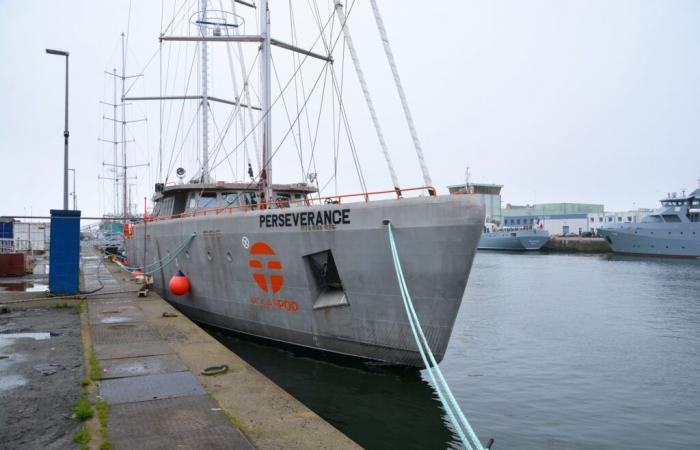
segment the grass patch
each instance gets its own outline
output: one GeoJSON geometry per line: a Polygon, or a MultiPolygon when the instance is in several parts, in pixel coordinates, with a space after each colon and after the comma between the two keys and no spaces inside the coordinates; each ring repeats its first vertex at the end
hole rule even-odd
{"type": "Polygon", "coordinates": [[[82,306],[83,306],[81,302],[78,302],[73,305],[75,309],[77,314],[80,314],[82,311],[82,306]]]}
{"type": "Polygon", "coordinates": [[[87,379],[83,379],[80,384],[81,384],[82,387],[86,387],[90,385],[91,381],[87,379]]]}
{"type": "Polygon", "coordinates": [[[224,414],[228,419],[233,426],[245,434],[250,434],[253,430],[250,429],[242,422],[236,417],[228,412],[228,411],[221,409],[224,414]]]}
{"type": "Polygon", "coordinates": [[[66,302],[62,303],[55,303],[53,306],[53,308],[58,309],[66,309],[71,308],[71,305],[70,305],[66,302]]]}
{"type": "Polygon", "coordinates": [[[93,417],[93,411],[90,402],[88,398],[88,393],[86,389],[82,388],[80,392],[79,397],[77,401],[73,407],[73,411],[77,420],[81,421],[81,422],[89,419],[93,417]]]}
{"type": "Polygon", "coordinates": [[[90,432],[87,428],[83,427],[74,434],[73,439],[74,442],[80,445],[81,450],[88,448],[88,443],[90,442],[91,438],[90,432]]]}
{"type": "Polygon", "coordinates": [[[92,350],[90,357],[90,378],[94,381],[101,379],[101,369],[95,352],[92,350]]]}
{"type": "Polygon", "coordinates": [[[109,405],[107,401],[103,399],[97,401],[96,407],[98,414],[98,418],[100,425],[100,430],[102,441],[100,448],[102,450],[110,450],[111,446],[108,439],[108,413],[109,405]]]}

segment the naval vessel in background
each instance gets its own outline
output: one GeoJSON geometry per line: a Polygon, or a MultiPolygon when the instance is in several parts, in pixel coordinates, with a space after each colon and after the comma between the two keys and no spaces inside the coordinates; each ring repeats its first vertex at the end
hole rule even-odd
{"type": "Polygon", "coordinates": [[[512,228],[498,228],[493,224],[486,224],[483,229],[478,245],[478,250],[512,250],[510,251],[540,250],[547,242],[549,238],[549,232],[541,228],[534,227],[512,228]]]}
{"type": "MultiPolygon", "coordinates": [[[[206,129],[203,133],[202,156],[195,177],[185,183],[183,169],[178,169],[179,184],[165,181],[156,185],[153,210],[143,222],[128,227],[126,246],[130,264],[151,273],[156,291],[195,321],[263,338],[392,364],[423,366],[404,307],[393,264],[386,224],[392,225],[405,278],[428,342],[438,362],[443,358],[464,293],[484,221],[484,206],[473,196],[437,195],[428,174],[405,102],[404,107],[426,184],[416,188],[399,187],[388,154],[384,152],[392,177],[392,188],[371,193],[360,178],[360,193],[323,195],[315,173],[298,183],[272,184],[272,162],[281,144],[272,147],[271,111],[283,105],[271,96],[271,45],[324,62],[329,71],[335,42],[340,52],[350,51],[355,60],[344,8],[337,0],[325,23],[336,22],[325,49],[321,55],[271,38],[269,2],[262,0],[257,4],[260,18],[258,35],[238,35],[241,15],[208,10],[204,0],[191,25],[196,31],[185,36],[161,35],[161,41],[196,41],[200,44],[202,91],[198,96],[163,97],[159,99],[199,99],[203,115],[210,110],[206,103],[217,99],[207,94],[207,41],[254,42],[258,47],[255,57],[260,65],[261,106],[244,105],[238,100],[254,98],[236,90],[235,111],[252,110],[259,116],[251,120],[252,130],[240,132],[244,141],[260,132],[262,162],[255,174],[247,158],[250,180],[233,182],[212,181],[206,129]],[[169,281],[181,271],[188,279],[191,287],[181,296],[168,290],[169,281]]],[[[384,151],[383,141],[357,60],[355,68],[384,151]]],[[[344,109],[334,120],[345,121],[344,109]]],[[[387,39],[383,39],[385,51],[389,52],[387,39]]],[[[334,129],[331,135],[345,137],[334,129]]]]}
{"type": "Polygon", "coordinates": [[[688,195],[669,194],[665,199],[660,200],[662,207],[642,219],[641,223],[629,223],[606,226],[598,228],[598,234],[606,239],[615,253],[637,256],[652,256],[700,259],[700,187],[688,195]]]}

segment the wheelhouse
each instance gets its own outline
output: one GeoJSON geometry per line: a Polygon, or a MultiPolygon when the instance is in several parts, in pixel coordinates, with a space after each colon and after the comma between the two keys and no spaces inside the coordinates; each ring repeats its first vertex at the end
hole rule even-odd
{"type": "Polygon", "coordinates": [[[154,206],[152,216],[156,218],[180,217],[208,210],[228,209],[233,210],[237,209],[244,210],[269,209],[304,206],[308,197],[317,192],[316,187],[304,183],[284,185],[272,185],[273,197],[270,201],[266,201],[257,184],[245,183],[228,183],[220,182],[215,184],[206,184],[196,183],[165,186],[161,184],[156,184],[156,192],[153,197],[154,206]]]}

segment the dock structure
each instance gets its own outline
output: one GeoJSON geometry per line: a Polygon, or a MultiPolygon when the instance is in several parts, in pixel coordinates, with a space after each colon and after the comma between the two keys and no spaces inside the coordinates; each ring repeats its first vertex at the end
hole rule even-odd
{"type": "Polygon", "coordinates": [[[543,250],[551,252],[570,253],[586,253],[590,254],[607,253],[611,253],[612,250],[609,244],[602,238],[595,237],[591,238],[575,237],[570,237],[552,236],[548,241],[543,248],[543,250]]]}
{"type": "Polygon", "coordinates": [[[112,448],[207,448],[312,449],[317,448],[352,449],[359,448],[354,442],[322,419],[177,311],[153,291],[145,299],[137,296],[138,285],[133,282],[130,275],[108,263],[95,250],[83,248],[82,265],[85,291],[101,289],[101,295],[88,298],[86,319],[89,338],[100,369],[99,395],[109,403],[109,439],[112,448]],[[227,365],[228,372],[209,377],[203,374],[208,367],[227,365]]]}

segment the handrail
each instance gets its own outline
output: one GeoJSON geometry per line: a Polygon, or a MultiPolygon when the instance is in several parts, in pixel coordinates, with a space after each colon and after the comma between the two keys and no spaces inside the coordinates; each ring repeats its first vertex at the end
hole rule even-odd
{"type": "Polygon", "coordinates": [[[341,204],[344,199],[360,197],[364,198],[365,203],[370,202],[370,196],[386,194],[392,193],[396,194],[398,200],[402,199],[402,193],[407,192],[427,190],[429,194],[430,192],[437,193],[436,189],[432,186],[420,186],[420,187],[396,189],[348,194],[337,195],[322,197],[315,197],[300,199],[279,200],[268,202],[261,202],[254,205],[241,205],[210,208],[185,212],[173,215],[160,217],[151,215],[143,219],[148,222],[200,216],[217,215],[224,213],[233,213],[239,211],[246,212],[256,210],[270,210],[288,208],[292,205],[302,203],[306,206],[312,206],[317,202],[320,204],[341,204]]]}

